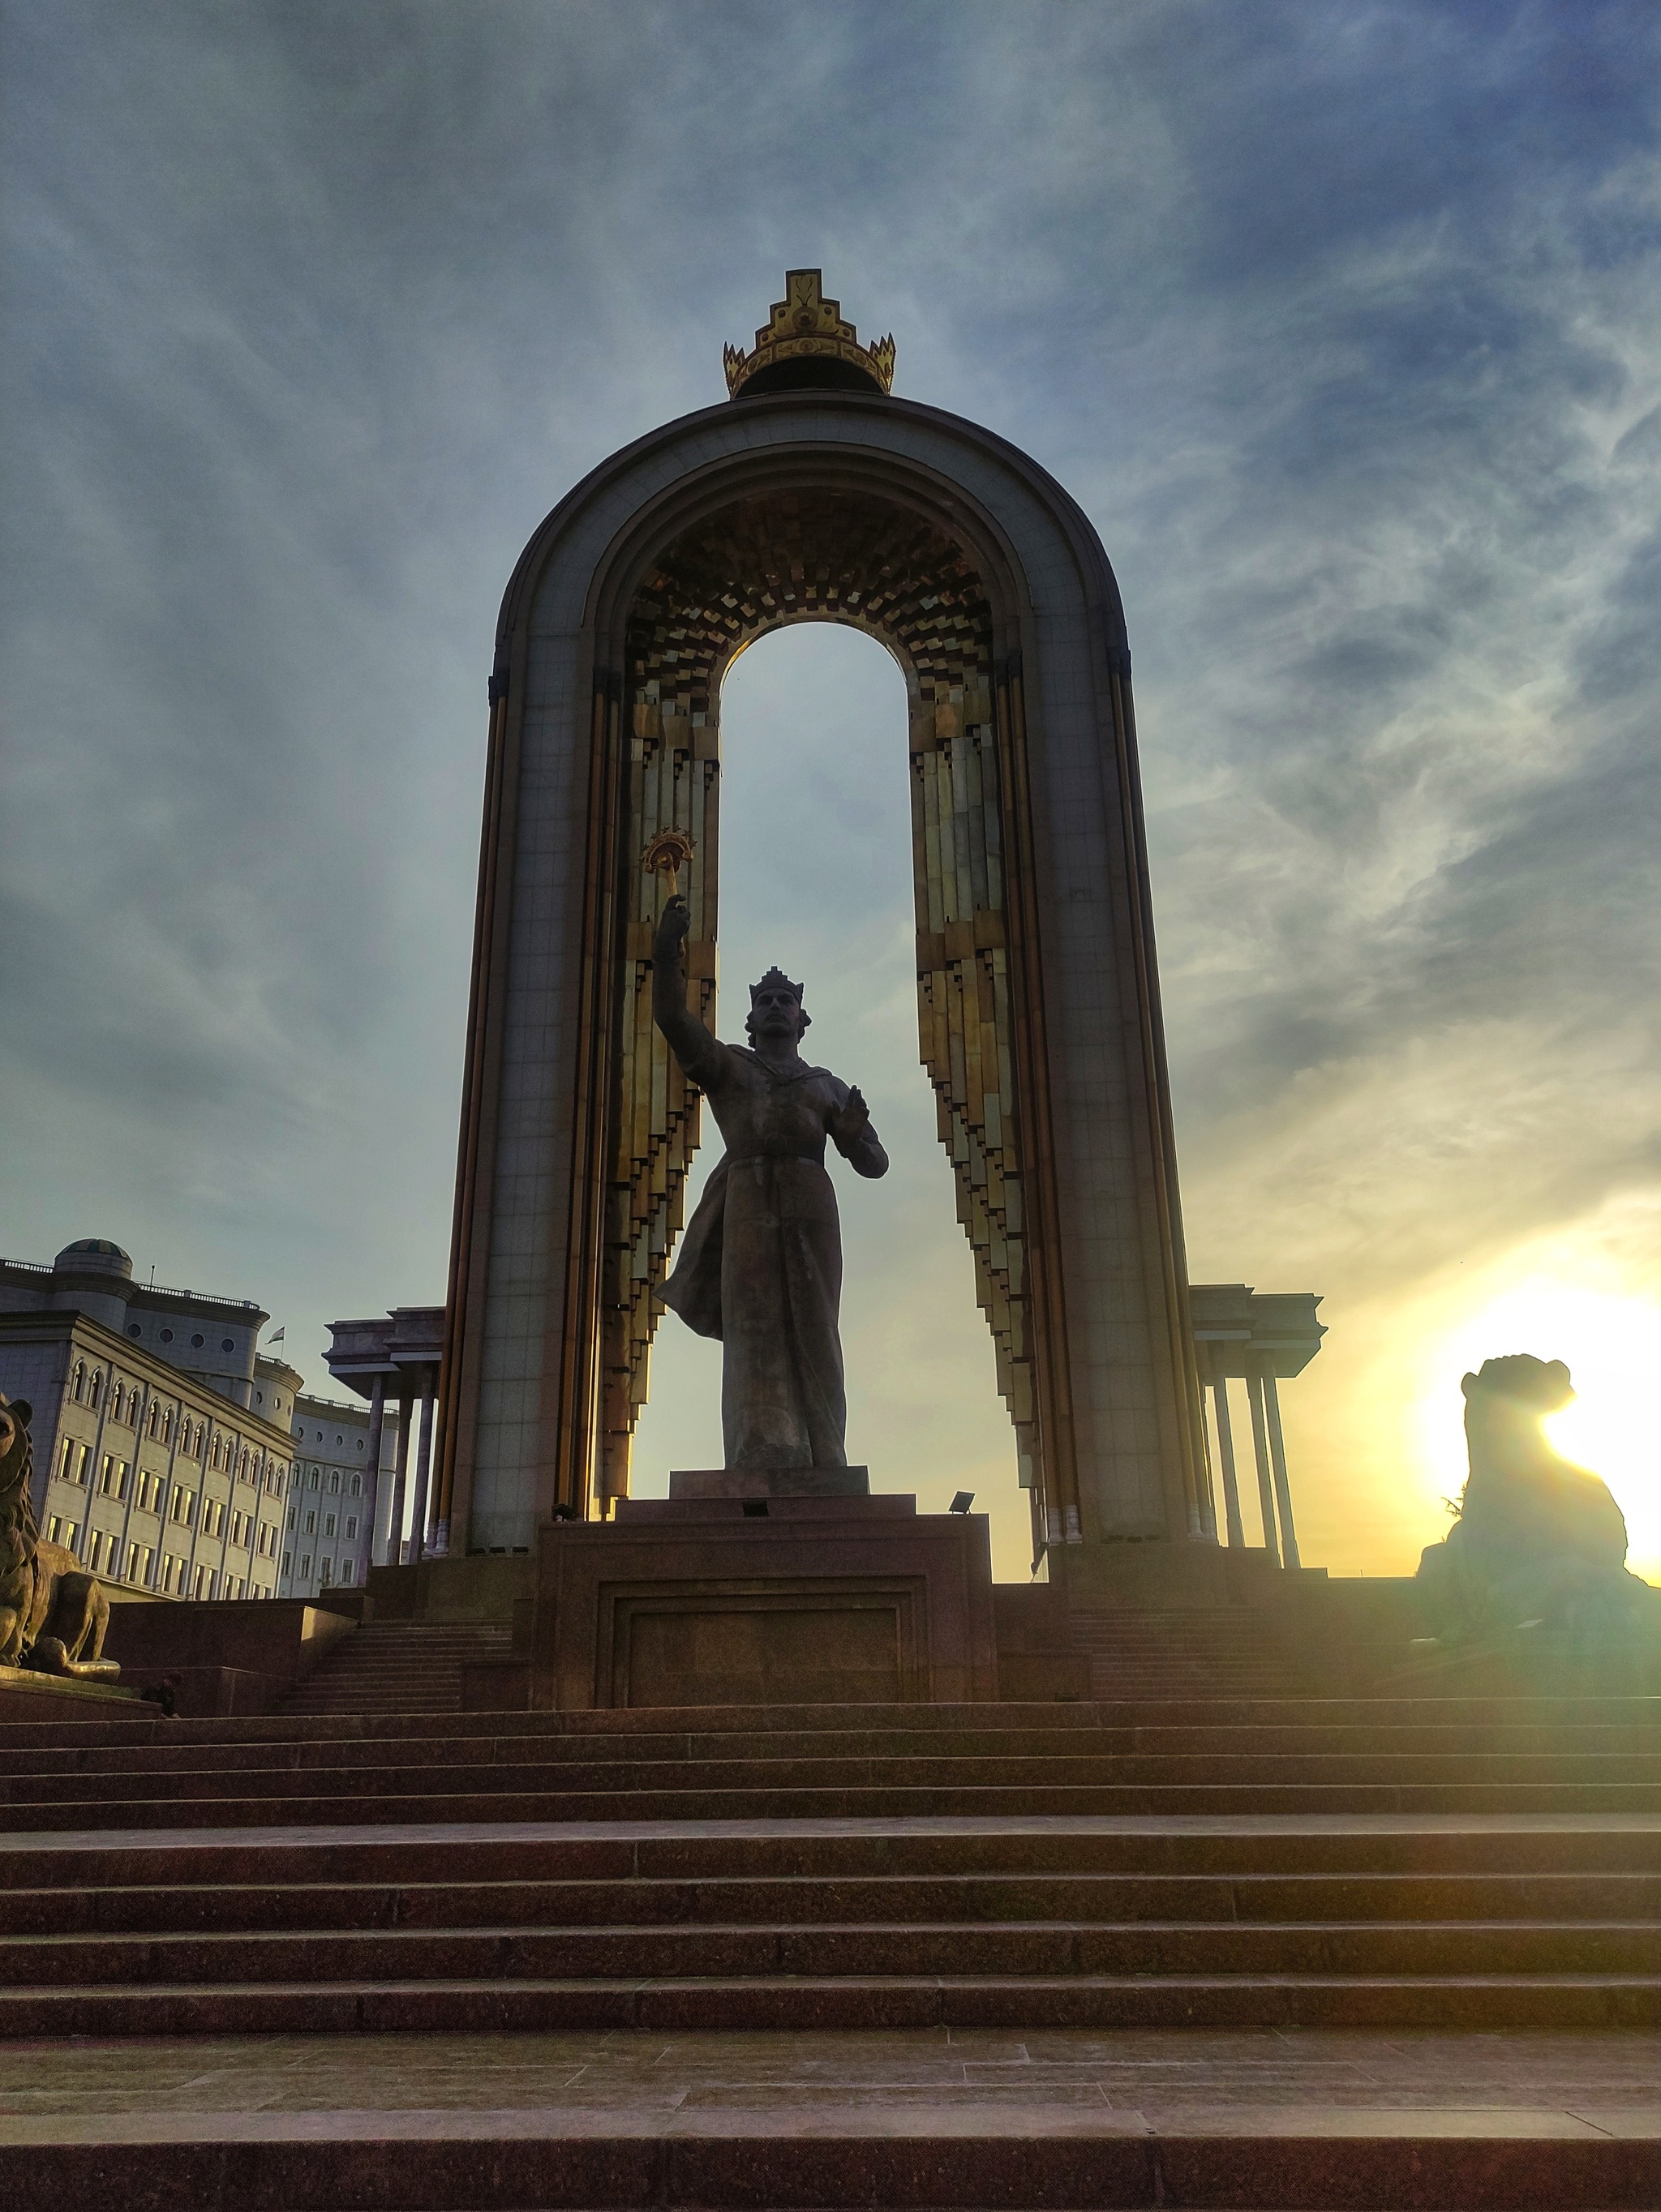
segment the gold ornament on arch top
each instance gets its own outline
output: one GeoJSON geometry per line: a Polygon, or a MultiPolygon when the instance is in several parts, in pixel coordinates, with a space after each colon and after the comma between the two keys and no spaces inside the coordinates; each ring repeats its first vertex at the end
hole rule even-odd
{"type": "MultiPolygon", "coordinates": [[[[753,496],[705,519],[661,553],[637,590],[629,622],[623,711],[630,728],[624,848],[648,854],[678,832],[693,845],[685,890],[692,916],[686,949],[689,1005],[715,1029],[721,680],[733,659],[754,639],[776,628],[826,618],[863,629],[897,653],[907,672],[920,1055],[935,1095],[939,1136],[952,1163],[959,1218],[972,1252],[977,1297],[992,1334],[998,1382],[1013,1424],[1023,1486],[1044,1495],[1043,1440],[1037,1411],[1026,1175],[1021,1155],[1011,976],[1009,804],[993,665],[991,610],[980,579],[961,546],[918,514],[864,493],[753,496]]],[[[632,1431],[647,1395],[649,1350],[699,1136],[700,1095],[686,1084],[651,1020],[650,951],[658,886],[645,867],[636,869],[621,956],[619,1094],[610,1170],[601,1324],[600,1492],[626,1495],[632,1431]]]]}
{"type": "Polygon", "coordinates": [[[855,325],[842,318],[839,301],[824,298],[819,269],[788,270],[785,299],[773,303],[768,324],[757,330],[754,348],[749,354],[729,343],[724,348],[723,362],[730,398],[737,399],[747,392],[821,380],[813,369],[829,371],[822,379],[851,389],[873,389],[885,395],[891,391],[896,351],[892,333],[866,346],[860,343],[855,325]]]}

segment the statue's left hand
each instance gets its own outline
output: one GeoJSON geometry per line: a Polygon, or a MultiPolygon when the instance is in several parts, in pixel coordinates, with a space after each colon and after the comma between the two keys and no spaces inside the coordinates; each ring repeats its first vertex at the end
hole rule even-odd
{"type": "Polygon", "coordinates": [[[869,1113],[867,1103],[858,1087],[851,1087],[845,1101],[832,1120],[831,1133],[840,1150],[846,1152],[869,1125],[869,1113]]]}

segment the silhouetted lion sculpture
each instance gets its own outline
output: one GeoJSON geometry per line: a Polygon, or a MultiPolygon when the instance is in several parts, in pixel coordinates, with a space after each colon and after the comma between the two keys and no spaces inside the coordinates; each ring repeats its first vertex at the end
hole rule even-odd
{"type": "Polygon", "coordinates": [[[95,1576],[86,1572],[69,1550],[40,1536],[30,1496],[33,1455],[29,1429],[33,1409],[27,1401],[10,1401],[0,1395],[0,1665],[21,1666],[58,1675],[112,1680],[120,1674],[118,1664],[100,1658],[110,1607],[95,1576]]]}
{"type": "Polygon", "coordinates": [[[1492,1359],[1463,1379],[1469,1468],[1455,1522],[1445,1541],[1425,1548],[1416,1573],[1422,1607],[1433,1634],[1445,1644],[1512,1630],[1544,1628],[1594,1638],[1626,1636],[1661,1624],[1651,1586],[1625,1569],[1628,1535],[1621,1510],[1602,1479],[1564,1459],[1544,1437],[1540,1423],[1574,1398],[1567,1365],[1524,1354],[1492,1359]]]}

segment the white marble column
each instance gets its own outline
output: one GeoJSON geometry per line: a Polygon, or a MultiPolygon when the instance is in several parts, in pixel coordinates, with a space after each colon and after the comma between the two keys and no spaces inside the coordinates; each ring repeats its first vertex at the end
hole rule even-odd
{"type": "Polygon", "coordinates": [[[370,1539],[369,1555],[371,1565],[382,1563],[377,1557],[381,1524],[381,1461],[383,1447],[385,1407],[384,1377],[378,1374],[373,1378],[368,1445],[370,1539]]]}
{"type": "Polygon", "coordinates": [[[1214,1374],[1212,1388],[1224,1494],[1227,1542],[1230,1548],[1242,1548],[1244,1545],[1227,1388],[1227,1378],[1220,1370],[1214,1374]]]}
{"type": "Polygon", "coordinates": [[[408,1376],[399,1376],[399,1427],[395,1451],[392,1510],[387,1535],[386,1562],[396,1566],[403,1564],[404,1525],[409,1457],[410,1432],[412,1425],[413,1393],[408,1376]]]}
{"type": "Polygon", "coordinates": [[[1265,1413],[1263,1384],[1260,1374],[1253,1373],[1247,1377],[1261,1516],[1265,1551],[1278,1562],[1280,1555],[1275,1530],[1275,1515],[1265,1413]]]}
{"type": "Polygon", "coordinates": [[[1293,1516],[1275,1377],[1266,1369],[1263,1376],[1263,1390],[1274,1485],[1279,1515],[1282,1563],[1287,1569],[1299,1569],[1300,1562],[1293,1516]]]}
{"type": "Polygon", "coordinates": [[[435,1371],[429,1368],[425,1370],[421,1401],[421,1422],[416,1471],[414,1509],[411,1534],[411,1559],[417,1563],[423,1558],[425,1547],[432,1443],[435,1414],[435,1371]]]}

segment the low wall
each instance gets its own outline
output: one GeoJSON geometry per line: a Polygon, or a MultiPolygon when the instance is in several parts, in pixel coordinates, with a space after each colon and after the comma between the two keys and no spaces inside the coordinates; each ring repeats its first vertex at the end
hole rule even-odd
{"type": "Polygon", "coordinates": [[[141,1690],[167,1681],[173,1689],[179,1714],[188,1717],[271,1711],[289,1687],[306,1675],[356,1623],[353,1616],[302,1600],[190,1601],[149,1606],[113,1606],[103,1655],[121,1664],[121,1686],[141,1690]]]}

